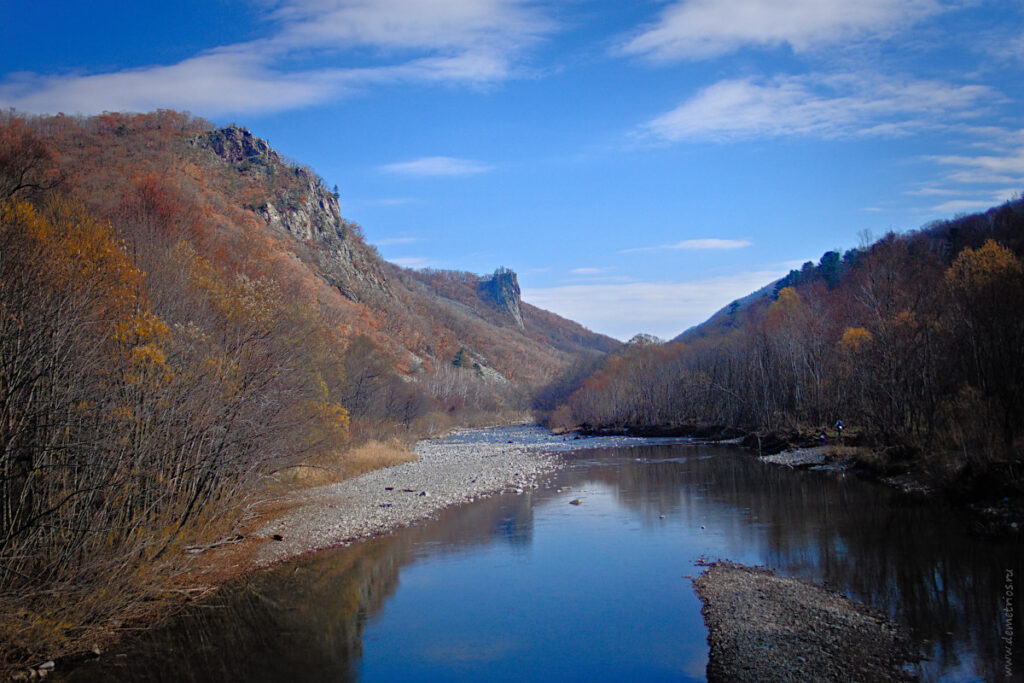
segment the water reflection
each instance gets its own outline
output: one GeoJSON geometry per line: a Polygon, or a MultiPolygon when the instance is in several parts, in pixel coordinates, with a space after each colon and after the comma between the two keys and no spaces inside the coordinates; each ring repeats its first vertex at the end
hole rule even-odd
{"type": "MultiPolygon", "coordinates": [[[[1006,569],[1024,577],[1022,544],[974,537],[955,514],[937,505],[910,502],[883,487],[833,473],[791,471],[761,464],[745,453],[693,445],[611,449],[578,453],[548,488],[480,501],[390,537],[316,555],[243,581],[172,623],[147,634],[122,656],[107,656],[74,672],[68,680],[161,681],[385,680],[412,676],[443,679],[543,679],[584,674],[611,681],[644,671],[644,678],[702,679],[705,647],[699,605],[681,574],[692,573],[698,557],[721,557],[778,568],[781,573],[815,579],[874,605],[908,624],[928,650],[925,678],[1000,680],[1004,662],[1000,641],[1006,569]],[[578,496],[584,505],[567,505],[578,496]]],[[[1014,670],[1024,671],[1023,638],[1015,639],[1014,670]]],[[[1021,633],[1018,609],[1014,631],[1021,633]]]]}

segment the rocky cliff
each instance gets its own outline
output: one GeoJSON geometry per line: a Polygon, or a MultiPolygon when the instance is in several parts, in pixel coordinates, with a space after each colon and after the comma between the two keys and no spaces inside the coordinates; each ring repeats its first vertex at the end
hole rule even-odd
{"type": "Polygon", "coordinates": [[[374,248],[365,243],[359,226],[343,219],[337,198],[315,173],[286,159],[245,128],[235,125],[195,135],[191,143],[230,165],[224,172],[241,174],[245,180],[244,206],[260,216],[270,230],[287,238],[288,249],[317,276],[357,306],[343,316],[344,324],[369,332],[377,342],[391,350],[412,372],[426,361],[445,364],[464,346],[493,361],[474,361],[484,378],[526,380],[554,371],[575,354],[598,353],[617,343],[556,316],[523,304],[516,274],[506,267],[482,277],[469,273],[414,271],[383,262],[374,248]]]}
{"type": "Polygon", "coordinates": [[[520,289],[515,272],[506,268],[498,268],[491,277],[482,279],[479,284],[479,290],[482,296],[487,299],[501,312],[507,315],[520,329],[524,329],[520,293],[520,289]]]}
{"type": "Polygon", "coordinates": [[[379,259],[360,237],[358,227],[342,218],[337,196],[326,188],[321,179],[307,168],[288,163],[262,139],[258,138],[245,128],[233,125],[206,133],[198,138],[196,142],[231,164],[240,172],[261,182],[268,193],[251,207],[273,230],[292,236],[301,244],[300,256],[316,268],[324,278],[349,299],[361,302],[394,296],[380,267],[379,259]]]}

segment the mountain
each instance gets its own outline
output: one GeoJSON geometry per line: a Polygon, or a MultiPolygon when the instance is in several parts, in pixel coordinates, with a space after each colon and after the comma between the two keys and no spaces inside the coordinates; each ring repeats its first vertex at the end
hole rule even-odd
{"type": "Polygon", "coordinates": [[[489,276],[447,271],[415,271],[387,263],[365,241],[358,226],[342,218],[337,199],[310,170],[286,163],[268,144],[243,127],[231,126],[195,136],[193,143],[217,156],[240,174],[264,185],[269,193],[262,201],[247,206],[265,222],[269,230],[292,239],[288,249],[320,278],[381,325],[374,331],[376,338],[404,358],[411,372],[427,364],[450,363],[461,348],[468,348],[494,370],[512,379],[529,382],[543,378],[569,361],[574,354],[600,354],[616,347],[618,341],[589,331],[575,323],[522,302],[515,272],[501,267],[489,276]]]}
{"type": "MultiPolygon", "coordinates": [[[[806,286],[818,283],[830,291],[848,282],[860,259],[875,250],[877,245],[848,250],[842,254],[837,251],[825,252],[817,264],[807,261],[799,270],[793,269],[784,277],[770,283],[746,296],[732,302],[715,313],[707,320],[686,330],[671,341],[692,343],[705,339],[720,338],[743,327],[752,320],[763,314],[783,288],[806,286]]],[[[1019,216],[1024,208],[1024,200],[1018,199],[984,212],[966,215],[947,221],[935,221],[901,236],[891,233],[877,243],[882,244],[898,240],[919,254],[934,254],[948,263],[965,248],[979,249],[989,239],[995,240],[1017,254],[1024,254],[1024,239],[1019,228],[1019,216]]]]}
{"type": "Polygon", "coordinates": [[[751,315],[753,310],[759,307],[764,307],[775,293],[781,280],[777,280],[739,299],[735,300],[712,315],[705,321],[684,331],[671,340],[675,342],[691,342],[704,338],[721,336],[741,327],[751,315]]]}
{"type": "Polygon", "coordinates": [[[872,244],[844,252],[832,251],[729,305],[666,345],[632,344],[560,378],[560,383],[546,389],[538,406],[547,411],[552,426],[706,433],[758,432],[757,444],[814,443],[822,428],[841,419],[859,443],[880,449],[863,464],[882,473],[913,469],[937,486],[975,487],[1013,497],[1024,490],[1019,468],[1024,434],[1024,317],[1024,199],[1016,199],[987,211],[936,222],[903,234],[889,233],[872,244]]]}
{"type": "Polygon", "coordinates": [[[502,375],[526,385],[546,378],[580,354],[597,355],[619,346],[617,341],[521,301],[516,274],[505,267],[485,276],[458,272],[410,270],[385,262],[365,239],[359,225],[344,218],[336,196],[312,170],[286,159],[248,129],[235,125],[219,128],[185,114],[162,111],[143,115],[106,114],[93,118],[39,117],[27,122],[51,151],[61,177],[61,190],[83,201],[95,214],[109,218],[128,241],[136,241],[139,222],[150,224],[150,238],[158,242],[185,238],[203,253],[253,277],[270,276],[289,283],[333,319],[342,342],[360,334],[369,337],[395,360],[401,373],[412,376],[449,363],[462,347],[469,348],[502,375]]]}
{"type": "Polygon", "coordinates": [[[123,615],[161,605],[169,584],[195,561],[187,549],[215,546],[302,470],[335,479],[407,457],[400,444],[456,426],[520,417],[534,388],[582,358],[596,359],[619,343],[522,301],[516,273],[504,267],[489,275],[404,269],[382,260],[316,173],[285,158],[244,127],[219,127],[181,112],[31,117],[0,111],[0,421],[0,567],[0,591],[9,628],[0,629],[0,661],[42,661],[64,651],[69,643],[89,643],[123,615]]]}

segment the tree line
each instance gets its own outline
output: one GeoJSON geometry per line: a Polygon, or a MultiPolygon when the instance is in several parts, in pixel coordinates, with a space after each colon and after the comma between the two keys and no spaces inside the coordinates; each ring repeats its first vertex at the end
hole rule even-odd
{"type": "Polygon", "coordinates": [[[943,476],[984,463],[1017,461],[1013,477],[1024,478],[1019,469],[1024,409],[1024,201],[1018,200],[984,213],[935,224],[905,235],[892,234],[841,255],[829,251],[818,264],[808,263],[779,282],[773,293],[734,313],[731,325],[666,344],[631,344],[621,352],[573,369],[539,395],[537,406],[554,426],[618,429],[659,426],[722,426],[763,433],[786,431],[816,432],[840,419],[864,442],[888,448],[889,457],[910,453],[926,456],[930,467],[943,476]]]}
{"type": "Polygon", "coordinates": [[[421,434],[510,406],[521,399],[515,387],[487,387],[471,372],[444,361],[410,376],[374,312],[347,300],[295,256],[288,238],[273,235],[248,207],[295,190],[294,174],[243,174],[190,142],[213,126],[186,114],[163,111],[147,115],[107,114],[94,118],[0,116],[0,663],[53,655],[84,640],[142,601],[161,597],[169,579],[189,568],[185,547],[214,541],[230,531],[267,475],[312,458],[342,458],[354,443],[395,434],[421,434]]]}

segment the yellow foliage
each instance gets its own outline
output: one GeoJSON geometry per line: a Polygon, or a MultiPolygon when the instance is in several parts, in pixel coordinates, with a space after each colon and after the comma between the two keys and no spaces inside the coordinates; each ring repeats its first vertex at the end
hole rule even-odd
{"type": "Polygon", "coordinates": [[[867,330],[863,328],[848,327],[844,332],[838,346],[841,351],[848,353],[859,351],[865,345],[871,341],[872,337],[871,333],[867,330]]]}
{"type": "Polygon", "coordinates": [[[49,198],[41,213],[26,202],[0,202],[0,224],[3,230],[20,230],[42,248],[50,276],[56,285],[77,290],[89,289],[96,298],[97,306],[107,310],[121,310],[134,304],[143,278],[142,274],[127,256],[111,225],[94,219],[82,205],[54,195],[49,198]]]}
{"type": "Polygon", "coordinates": [[[115,330],[115,338],[122,343],[133,346],[154,343],[166,343],[170,338],[170,329],[159,317],[148,311],[137,311],[130,321],[118,323],[115,330]]]}
{"type": "Polygon", "coordinates": [[[979,250],[967,248],[961,252],[947,271],[945,277],[947,285],[953,289],[968,293],[977,292],[998,288],[1000,284],[1014,278],[1021,278],[1024,273],[1024,264],[1010,251],[993,240],[988,240],[979,250]]]}
{"type": "Polygon", "coordinates": [[[337,402],[323,401],[313,403],[314,412],[322,428],[329,432],[336,438],[343,439],[347,437],[350,418],[346,409],[337,402]]]}
{"type": "Polygon", "coordinates": [[[794,287],[790,286],[780,290],[776,299],[770,306],[767,313],[766,323],[769,328],[773,328],[783,326],[792,319],[792,317],[802,309],[803,303],[799,295],[796,291],[794,287]]]}
{"type": "Polygon", "coordinates": [[[166,354],[160,346],[169,343],[171,336],[169,327],[157,316],[148,311],[139,311],[128,321],[118,323],[115,328],[115,339],[122,344],[124,353],[131,369],[124,377],[131,384],[139,385],[151,381],[167,384],[171,382],[175,375],[173,368],[169,365],[166,354]]]}
{"type": "Polygon", "coordinates": [[[239,272],[232,277],[219,271],[214,264],[199,255],[190,244],[183,242],[176,247],[175,257],[182,267],[192,285],[206,294],[219,313],[227,320],[239,323],[253,323],[263,326],[267,326],[284,306],[279,286],[270,279],[262,278],[254,280],[239,272]]]}

